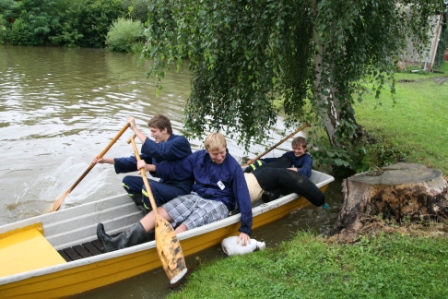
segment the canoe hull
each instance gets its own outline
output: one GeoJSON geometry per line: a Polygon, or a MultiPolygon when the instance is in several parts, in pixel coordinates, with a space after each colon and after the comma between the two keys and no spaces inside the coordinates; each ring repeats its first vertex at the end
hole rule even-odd
{"type": "MultiPolygon", "coordinates": [[[[0,298],[58,298],[80,293],[117,282],[161,267],[161,263],[158,256],[154,241],[116,251],[70,262],[63,264],[0,278],[0,298]]],[[[238,234],[239,222],[238,214],[217,222],[182,233],[178,235],[184,255],[189,256],[203,250],[219,244],[226,237],[238,234]]],[[[253,209],[253,229],[260,227],[283,217],[292,211],[303,208],[310,204],[306,199],[295,194],[291,194],[266,204],[261,204],[253,209]]],[[[329,184],[334,179],[330,176],[323,174],[325,179],[317,184],[324,192],[329,184]]],[[[124,221],[134,223],[142,216],[137,214],[131,217],[136,219],[124,221]]],[[[118,226],[112,229],[119,231],[130,224],[126,224],[122,227],[118,226]]],[[[47,215],[37,216],[36,221],[43,220],[47,215]]],[[[56,248],[65,245],[60,245],[53,239],[56,248]]],[[[27,220],[24,224],[28,225],[31,220],[27,220]]],[[[91,238],[95,238],[94,229],[92,234],[91,238]]],[[[113,223],[107,224],[113,228],[113,223]]],[[[101,220],[95,219],[92,223],[101,220]]],[[[66,209],[67,211],[78,207],[66,209]]],[[[129,199],[118,199],[121,201],[129,199]]],[[[106,215],[108,213],[101,210],[106,215]]]]}

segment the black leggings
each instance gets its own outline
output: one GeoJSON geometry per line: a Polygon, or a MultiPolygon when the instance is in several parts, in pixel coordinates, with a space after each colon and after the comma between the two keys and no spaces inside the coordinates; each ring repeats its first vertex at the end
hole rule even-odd
{"type": "Polygon", "coordinates": [[[311,181],[305,176],[295,171],[284,168],[262,167],[253,172],[261,188],[266,191],[278,190],[282,194],[296,193],[303,196],[316,206],[322,206],[325,202],[325,197],[322,191],[311,181]]]}

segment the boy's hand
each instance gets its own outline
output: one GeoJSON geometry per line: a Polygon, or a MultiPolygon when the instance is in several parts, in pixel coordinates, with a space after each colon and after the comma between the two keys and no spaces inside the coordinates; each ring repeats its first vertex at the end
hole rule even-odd
{"type": "Polygon", "coordinates": [[[102,158],[98,158],[98,156],[94,157],[94,158],[91,163],[94,164],[100,163],[100,164],[104,163],[103,159],[102,158]]]}
{"type": "Polygon", "coordinates": [[[243,233],[241,232],[237,240],[237,244],[242,244],[240,245],[245,246],[249,244],[250,244],[250,236],[245,233],[243,233]]]}
{"type": "Polygon", "coordinates": [[[141,160],[137,161],[137,169],[140,170],[142,168],[146,170],[146,165],[147,165],[145,161],[144,160],[141,160]]]}
{"type": "Polygon", "coordinates": [[[132,117],[128,117],[127,120],[128,123],[132,130],[134,130],[136,126],[135,120],[136,119],[132,117]]]}

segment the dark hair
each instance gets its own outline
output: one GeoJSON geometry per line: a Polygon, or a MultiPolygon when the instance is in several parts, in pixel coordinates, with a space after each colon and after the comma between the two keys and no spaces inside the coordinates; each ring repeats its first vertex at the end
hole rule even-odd
{"type": "Polygon", "coordinates": [[[172,129],[170,120],[165,116],[161,114],[158,114],[151,118],[148,122],[148,125],[151,129],[151,127],[160,129],[161,130],[165,129],[166,128],[168,133],[171,134],[172,134],[172,129]]]}

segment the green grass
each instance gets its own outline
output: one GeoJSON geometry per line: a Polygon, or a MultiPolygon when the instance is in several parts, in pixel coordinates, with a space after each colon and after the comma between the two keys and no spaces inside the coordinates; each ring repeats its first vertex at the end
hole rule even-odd
{"type": "Polygon", "coordinates": [[[448,61],[443,66],[444,74],[432,73],[427,75],[406,73],[398,74],[397,78],[396,93],[393,100],[391,94],[383,93],[380,100],[375,100],[373,94],[368,94],[363,102],[355,105],[356,116],[358,121],[367,131],[380,138],[383,142],[396,147],[406,155],[406,161],[424,164],[432,168],[441,169],[446,175],[448,171],[448,163],[446,147],[448,143],[448,61]],[[444,83],[437,83],[436,78],[445,78],[444,83]],[[400,80],[407,80],[401,83],[400,80]]]}
{"type": "MultiPolygon", "coordinates": [[[[424,233],[410,234],[399,232],[388,234],[382,233],[371,238],[362,238],[358,243],[351,245],[332,243],[308,232],[299,232],[293,241],[285,243],[278,247],[242,256],[230,257],[217,262],[202,264],[189,278],[187,283],[178,291],[166,297],[170,299],[209,298],[255,298],[259,299],[276,298],[325,299],[329,298],[358,299],[408,299],[421,298],[442,299],[447,298],[446,290],[448,283],[448,242],[446,224],[441,224],[441,232],[429,225],[424,233]]],[[[398,82],[396,88],[395,102],[384,93],[379,102],[372,96],[366,97],[365,102],[355,105],[357,121],[368,131],[372,133],[386,145],[395,147],[406,154],[406,161],[425,164],[448,173],[448,163],[446,147],[448,143],[448,80],[442,85],[433,80],[438,77],[448,77],[448,61],[441,67],[445,73],[418,74],[402,73],[397,75],[397,80],[411,80],[412,82],[398,82]]]]}
{"type": "Polygon", "coordinates": [[[258,298],[310,298],[317,299],[322,298],[390,299],[401,298],[405,299],[416,298],[446,298],[446,286],[448,282],[448,261],[446,257],[448,245],[448,238],[431,238],[403,236],[399,234],[381,235],[370,240],[364,239],[356,245],[345,245],[327,244],[311,233],[301,231],[295,239],[276,248],[241,256],[230,257],[216,263],[202,265],[199,271],[194,272],[188,280],[188,284],[180,291],[171,294],[168,298],[172,299],[181,298],[258,298]]]}

